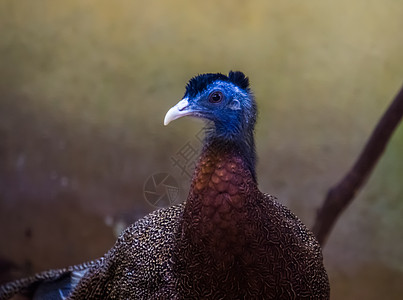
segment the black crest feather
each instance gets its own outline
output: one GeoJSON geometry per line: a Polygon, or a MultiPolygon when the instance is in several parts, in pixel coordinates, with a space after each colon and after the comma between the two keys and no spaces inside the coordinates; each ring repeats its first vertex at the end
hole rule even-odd
{"type": "Polygon", "coordinates": [[[230,82],[245,90],[249,91],[249,79],[245,75],[245,74],[239,71],[230,71],[228,76],[220,73],[207,73],[198,75],[190,79],[186,87],[185,97],[195,97],[199,93],[206,89],[208,85],[218,80],[226,82],[230,82]]]}
{"type": "Polygon", "coordinates": [[[229,77],[229,81],[235,84],[241,88],[245,90],[248,90],[249,86],[249,78],[245,76],[245,74],[239,71],[230,71],[229,74],[228,79],[229,77]]]}

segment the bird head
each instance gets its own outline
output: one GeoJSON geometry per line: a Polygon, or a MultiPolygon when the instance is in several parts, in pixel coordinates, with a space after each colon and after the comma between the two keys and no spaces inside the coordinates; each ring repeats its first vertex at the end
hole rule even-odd
{"type": "Polygon", "coordinates": [[[253,131],[256,119],[256,106],[254,98],[249,88],[249,79],[241,71],[234,72],[230,71],[228,76],[218,73],[210,73],[198,75],[190,80],[187,85],[185,94],[182,100],[169,110],[166,115],[164,121],[164,125],[168,125],[173,120],[186,116],[190,116],[206,120],[210,124],[208,133],[210,137],[219,138],[229,141],[243,140],[253,135],[253,131]]]}
{"type": "Polygon", "coordinates": [[[255,169],[256,159],[254,139],[254,128],[256,120],[257,111],[256,104],[252,93],[249,88],[249,79],[243,73],[238,71],[234,72],[230,71],[228,76],[218,73],[214,74],[210,73],[198,75],[190,80],[187,85],[184,97],[173,107],[167,113],[164,120],[164,125],[168,125],[173,120],[186,116],[190,116],[203,119],[207,121],[205,145],[215,145],[216,148],[231,149],[243,157],[243,159],[250,171],[255,182],[256,178],[255,169]]]}

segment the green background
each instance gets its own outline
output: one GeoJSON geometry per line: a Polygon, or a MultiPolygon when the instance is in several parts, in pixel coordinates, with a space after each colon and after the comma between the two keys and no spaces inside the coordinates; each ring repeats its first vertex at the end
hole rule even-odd
{"type": "MultiPolygon", "coordinates": [[[[60,267],[99,257],[112,246],[120,229],[154,209],[143,197],[143,187],[148,177],[157,172],[167,172],[177,180],[181,188],[181,201],[186,197],[189,179],[173,166],[171,158],[188,142],[198,146],[195,136],[203,125],[190,119],[177,120],[165,128],[162,123],[166,111],[182,98],[187,80],[198,73],[242,70],[248,75],[259,106],[259,117],[256,133],[260,190],[276,196],[310,226],[328,189],[339,180],[355,160],[376,123],[403,82],[403,2],[396,0],[367,0],[199,1],[174,0],[170,1],[82,1],[22,1],[0,0],[0,259],[16,263],[17,267],[0,275],[3,280],[50,268],[60,267]]],[[[324,250],[325,262],[330,276],[333,299],[398,299],[403,291],[403,130],[400,126],[364,189],[339,220],[324,250]]]]}

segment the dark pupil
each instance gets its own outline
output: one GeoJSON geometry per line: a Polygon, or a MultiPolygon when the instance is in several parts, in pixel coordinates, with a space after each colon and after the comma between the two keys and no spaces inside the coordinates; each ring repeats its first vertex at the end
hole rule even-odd
{"type": "Polygon", "coordinates": [[[211,98],[212,102],[219,102],[221,99],[221,95],[218,93],[214,93],[211,98]]]}

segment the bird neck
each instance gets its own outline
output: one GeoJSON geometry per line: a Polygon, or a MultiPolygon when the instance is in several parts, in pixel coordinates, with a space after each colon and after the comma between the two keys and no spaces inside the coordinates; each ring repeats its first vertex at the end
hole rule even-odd
{"type": "Polygon", "coordinates": [[[253,126],[246,130],[239,130],[229,131],[227,127],[226,130],[222,130],[216,123],[213,127],[207,127],[202,156],[209,157],[215,154],[218,154],[222,156],[232,155],[235,157],[239,157],[243,162],[245,166],[250,172],[252,177],[255,182],[257,181],[255,168],[256,162],[256,155],[254,137],[253,126]]]}
{"type": "Polygon", "coordinates": [[[212,142],[204,147],[199,163],[196,167],[184,213],[182,231],[185,239],[197,246],[198,250],[202,248],[211,253],[219,260],[225,259],[224,257],[232,257],[227,255],[228,251],[234,254],[242,251],[245,241],[249,235],[251,218],[250,213],[255,205],[254,201],[260,198],[256,182],[239,149],[234,145],[228,144],[224,145],[212,142]]]}

